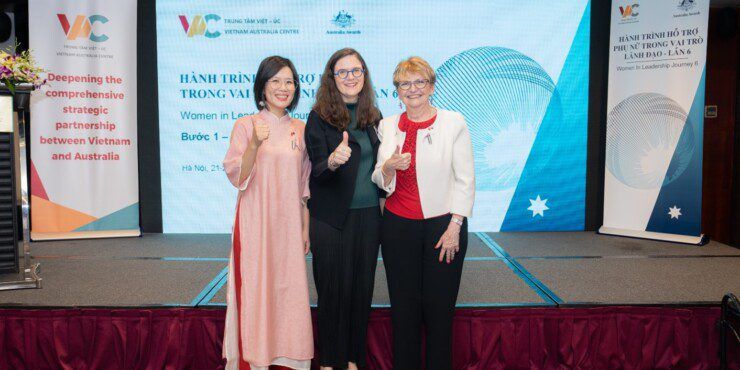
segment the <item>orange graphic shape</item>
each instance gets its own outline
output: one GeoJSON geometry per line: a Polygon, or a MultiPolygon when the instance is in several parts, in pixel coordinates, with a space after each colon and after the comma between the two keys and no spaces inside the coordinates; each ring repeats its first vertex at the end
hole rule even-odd
{"type": "Polygon", "coordinates": [[[36,196],[32,195],[31,200],[32,207],[31,216],[32,230],[35,232],[67,232],[71,231],[98,219],[94,217],[36,196]]]}

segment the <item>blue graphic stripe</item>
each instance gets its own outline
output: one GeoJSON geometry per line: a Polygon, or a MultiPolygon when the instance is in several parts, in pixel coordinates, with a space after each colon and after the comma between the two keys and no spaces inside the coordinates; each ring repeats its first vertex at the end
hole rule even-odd
{"type": "Polygon", "coordinates": [[[504,263],[539,296],[546,302],[552,305],[558,305],[564,302],[550,289],[543,283],[529,272],[492,239],[485,233],[478,232],[474,234],[485,243],[492,251],[496,255],[502,258],[504,263]]]}
{"type": "Polygon", "coordinates": [[[583,230],[585,221],[585,191],[588,97],[588,84],[590,32],[590,1],[585,9],[553,94],[520,178],[500,231],[530,231],[583,230]],[[542,214],[536,213],[529,209],[536,202],[538,195],[546,208],[542,214]]]}
{"type": "Polygon", "coordinates": [[[191,302],[190,305],[194,307],[202,305],[201,302],[209,302],[210,300],[216,293],[225,282],[227,280],[226,277],[228,273],[228,266],[220,271],[203,289],[191,302]]]}
{"type": "Polygon", "coordinates": [[[684,235],[697,236],[701,234],[702,169],[703,153],[703,121],[705,90],[705,78],[706,70],[703,70],[700,81],[697,87],[692,105],[682,131],[681,136],[668,168],[668,173],[681,171],[673,181],[666,183],[662,186],[645,231],[684,235]],[[692,152],[688,165],[685,166],[687,146],[691,146],[692,152]],[[670,209],[674,209],[674,218],[669,213],[670,209]],[[690,136],[694,140],[687,140],[690,136]]]}
{"type": "Polygon", "coordinates": [[[164,261],[188,261],[209,262],[228,262],[229,258],[209,257],[162,257],[161,260],[164,261]]]}

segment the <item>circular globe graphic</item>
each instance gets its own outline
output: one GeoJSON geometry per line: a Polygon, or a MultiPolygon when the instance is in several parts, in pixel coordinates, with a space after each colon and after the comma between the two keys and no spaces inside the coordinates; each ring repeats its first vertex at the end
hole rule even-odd
{"type": "Polygon", "coordinates": [[[680,176],[688,166],[695,149],[695,139],[690,120],[687,120],[687,114],[675,101],[663,95],[655,93],[641,93],[628,97],[613,108],[607,117],[606,164],[609,171],[622,183],[633,188],[642,189],[653,189],[670,183],[680,176]],[[684,129],[684,123],[689,126],[684,129]]]}
{"type": "MultiPolygon", "coordinates": [[[[518,51],[501,47],[480,47],[462,52],[452,57],[437,69],[437,80],[434,103],[441,108],[457,111],[464,115],[470,131],[475,161],[477,189],[494,191],[514,188],[517,184],[527,160],[541,123],[549,105],[554,119],[559,120],[562,116],[562,108],[552,80],[538,63],[518,51]]],[[[534,166],[545,167],[557,146],[549,145],[539,160],[532,162],[534,166]]]]}

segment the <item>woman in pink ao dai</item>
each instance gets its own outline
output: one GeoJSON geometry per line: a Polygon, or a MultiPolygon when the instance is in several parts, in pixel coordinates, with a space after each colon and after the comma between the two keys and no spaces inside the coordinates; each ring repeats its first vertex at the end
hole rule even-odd
{"type": "Polygon", "coordinates": [[[254,86],[255,101],[261,109],[258,114],[241,118],[236,122],[230,137],[231,142],[224,161],[224,168],[230,182],[239,189],[238,193],[228,277],[227,306],[223,352],[227,362],[226,369],[266,369],[271,365],[279,365],[297,369],[309,369],[313,353],[313,340],[305,257],[309,249],[307,200],[309,196],[308,185],[310,165],[304,143],[304,123],[287,115],[298,103],[299,80],[294,66],[288,59],[274,56],[264,59],[258,69],[254,86]]]}

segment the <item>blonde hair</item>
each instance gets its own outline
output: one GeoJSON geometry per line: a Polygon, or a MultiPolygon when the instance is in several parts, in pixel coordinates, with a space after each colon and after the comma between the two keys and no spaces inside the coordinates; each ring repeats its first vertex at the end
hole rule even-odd
{"type": "Polygon", "coordinates": [[[436,75],[429,63],[420,57],[416,56],[412,56],[405,60],[402,60],[397,66],[393,75],[393,82],[394,86],[398,87],[401,77],[413,73],[417,73],[428,79],[430,84],[434,85],[436,81],[436,75]]]}

